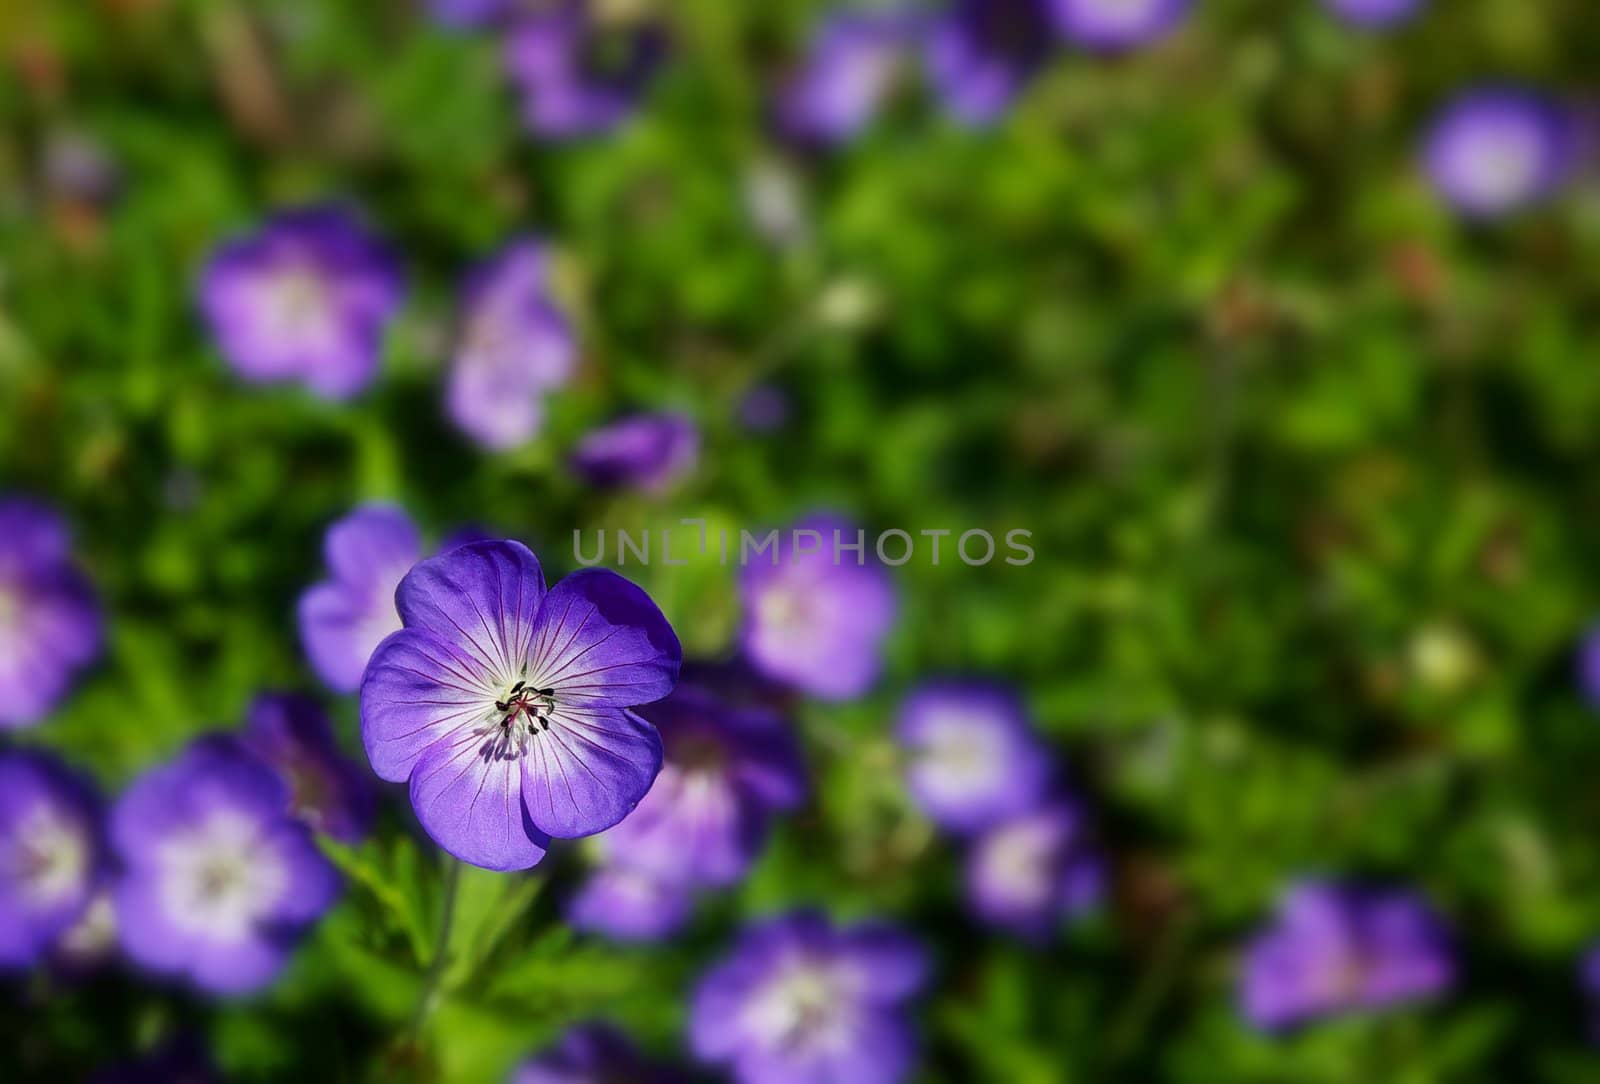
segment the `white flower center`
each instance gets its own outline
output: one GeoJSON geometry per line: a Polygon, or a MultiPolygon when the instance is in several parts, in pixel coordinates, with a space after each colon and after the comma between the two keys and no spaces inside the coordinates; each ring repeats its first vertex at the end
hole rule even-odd
{"type": "Polygon", "coordinates": [[[1000,828],[984,842],[981,859],[987,878],[1010,899],[1023,906],[1040,906],[1048,900],[1051,888],[1049,852],[1051,842],[1048,830],[1039,825],[1023,823],[1000,828]]]}
{"type": "Polygon", "coordinates": [[[162,870],[162,896],[168,919],[192,934],[216,940],[240,940],[249,934],[258,917],[270,911],[288,887],[288,876],[279,856],[263,845],[258,822],[231,810],[217,811],[199,825],[166,841],[157,853],[162,870]]]}
{"type": "Polygon", "coordinates": [[[1462,171],[1479,199],[1494,204],[1512,201],[1522,196],[1535,183],[1540,154],[1537,138],[1526,132],[1514,129],[1505,129],[1482,135],[1470,141],[1462,153],[1462,171]]]}
{"type": "Polygon", "coordinates": [[[970,717],[952,713],[937,715],[929,724],[916,755],[917,770],[925,786],[943,796],[958,799],[986,793],[1003,782],[1005,759],[1000,737],[987,726],[974,724],[970,717]]]}
{"type": "Polygon", "coordinates": [[[41,803],[33,809],[18,827],[13,858],[24,896],[33,905],[48,906],[68,900],[84,889],[90,870],[90,848],[81,822],[50,805],[41,803]]]}
{"type": "Polygon", "coordinates": [[[814,1050],[841,1050],[850,1040],[849,1021],[853,1004],[846,981],[837,968],[819,961],[798,959],[789,963],[761,988],[747,1004],[743,1023],[762,1043],[771,1047],[799,1047],[814,1050]]]}
{"type": "Polygon", "coordinates": [[[335,324],[333,301],[323,276],[311,267],[298,262],[268,273],[262,286],[260,303],[264,325],[280,334],[302,340],[321,341],[331,337],[335,324]]]}

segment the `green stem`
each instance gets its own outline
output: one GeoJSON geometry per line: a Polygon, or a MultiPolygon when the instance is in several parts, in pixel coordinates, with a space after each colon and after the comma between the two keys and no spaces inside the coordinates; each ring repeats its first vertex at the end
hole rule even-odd
{"type": "Polygon", "coordinates": [[[455,906],[461,871],[461,862],[449,858],[445,878],[444,891],[439,930],[432,957],[409,1029],[413,1043],[419,1038],[424,1025],[437,1007],[441,994],[440,985],[448,959],[448,950],[454,918],[455,906]]]}

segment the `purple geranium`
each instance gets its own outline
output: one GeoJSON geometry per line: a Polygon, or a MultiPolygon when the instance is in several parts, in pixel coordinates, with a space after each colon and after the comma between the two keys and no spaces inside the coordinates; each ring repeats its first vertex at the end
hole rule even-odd
{"type": "Polygon", "coordinates": [[[693,887],[683,878],[670,874],[660,874],[611,860],[607,840],[613,829],[595,839],[601,860],[566,904],[566,918],[574,928],[620,942],[641,943],[661,940],[677,932],[689,920],[694,902],[693,887]]]}
{"type": "Polygon", "coordinates": [[[0,970],[27,967],[39,960],[86,912],[105,866],[101,808],[97,795],[88,783],[51,756],[35,752],[0,751],[0,970]]]}
{"type": "Polygon", "coordinates": [[[973,833],[1034,808],[1046,793],[1052,772],[1051,757],[1034,733],[1020,700],[1009,690],[991,683],[942,680],[927,683],[909,694],[901,708],[896,734],[907,755],[907,784],[914,798],[930,818],[951,832],[973,833]]]}
{"type": "Polygon", "coordinates": [[[1311,880],[1292,887],[1281,900],[1275,922],[1249,944],[1242,963],[1239,994],[1243,1014],[1260,1028],[1280,1029],[1339,1012],[1380,1008],[1437,994],[1451,986],[1457,968],[1447,932],[1431,908],[1418,895],[1403,891],[1384,891],[1311,880]]]}
{"type": "Polygon", "coordinates": [[[1424,144],[1423,159],[1429,179],[1445,200],[1470,217],[1490,218],[1520,209],[1547,195],[1563,182],[1572,159],[1573,135],[1569,118],[1557,105],[1531,92],[1507,87],[1466,92],[1450,103],[1433,124],[1424,144]]]}
{"type": "Polygon", "coordinates": [[[199,285],[200,309],[225,360],[243,378],[256,384],[300,380],[324,398],[347,399],[364,389],[376,374],[385,331],[403,298],[403,282],[398,263],[388,246],[367,231],[347,212],[337,207],[321,206],[281,212],[252,234],[223,244],[208,262],[199,285]]]}
{"type": "Polygon", "coordinates": [[[1035,939],[1050,935],[1064,918],[1071,917],[1098,903],[1104,891],[1105,869],[1103,859],[1090,840],[1084,813],[1075,802],[1059,801],[991,827],[974,841],[966,861],[967,896],[975,912],[986,921],[1035,939]]]}
{"type": "Polygon", "coordinates": [[[828,146],[849,140],[869,124],[882,105],[915,37],[915,23],[902,12],[840,11],[828,14],[815,30],[805,60],[783,88],[776,109],[777,123],[790,138],[828,146]]]}
{"type": "Polygon", "coordinates": [[[663,876],[710,885],[729,885],[743,876],[765,840],[774,813],[796,807],[805,795],[805,771],[798,747],[786,721],[762,709],[729,707],[703,690],[682,686],[670,697],[640,712],[663,736],[666,760],[651,789],[635,810],[606,835],[612,861],[663,876]]]}
{"type": "Polygon", "coordinates": [[[1323,0],[1329,10],[1345,21],[1354,25],[1370,27],[1385,27],[1395,25],[1414,16],[1428,0],[1323,0]]]}
{"type": "Polygon", "coordinates": [[[24,498],[0,498],[0,730],[32,725],[54,708],[67,690],[76,674],[99,654],[102,640],[101,614],[91,584],[74,564],[66,525],[52,510],[24,498]]]}
{"type": "Polygon", "coordinates": [[[231,738],[213,736],[193,742],[175,761],[147,772],[131,785],[113,810],[110,835],[124,874],[115,888],[117,922],[124,949],[133,960],[157,973],[184,975],[201,989],[226,995],[254,991],[272,982],[307,929],[332,905],[339,891],[339,877],[317,848],[307,827],[288,815],[289,790],[275,773],[231,738]]]}
{"type": "Polygon", "coordinates": [[[1069,41],[1089,51],[1114,52],[1145,44],[1167,33],[1186,15],[1192,0],[1050,0],[1057,28],[1069,41]]]}
{"type": "Polygon", "coordinates": [[[918,943],[889,927],[872,924],[839,929],[819,914],[802,912],[764,921],[746,930],[730,954],[702,979],[691,1007],[691,1042],[696,1056],[707,1062],[729,1064],[739,1084],[890,1084],[905,1078],[915,1058],[915,1040],[903,1006],[926,982],[928,963],[918,943]]]}
{"type": "Polygon", "coordinates": [[[751,554],[740,575],[740,591],[744,612],[741,640],[745,655],[760,673],[823,699],[842,700],[861,695],[872,686],[881,668],[881,649],[895,618],[896,600],[888,571],[872,558],[872,540],[844,521],[828,516],[812,516],[779,534],[770,556],[751,554]],[[861,550],[838,548],[862,544],[861,550]]]}
{"type": "Polygon", "coordinates": [[[591,1023],[576,1026],[567,1031],[557,1043],[524,1061],[512,1073],[509,1084],[666,1084],[681,1079],[677,1074],[645,1058],[627,1036],[609,1024],[591,1023]]]}
{"type": "Polygon", "coordinates": [[[290,812],[312,828],[344,843],[358,844],[370,829],[376,797],[367,771],[338,750],[327,715],[315,701],[301,695],[268,693],[258,696],[248,709],[242,744],[277,771],[289,790],[290,812]]]}
{"type": "Polygon", "coordinates": [[[470,275],[463,292],[462,316],[447,389],[447,409],[454,423],[483,447],[499,451],[522,444],[538,435],[544,421],[543,395],[571,380],[577,364],[577,347],[572,328],[549,294],[547,275],[548,256],[542,244],[532,240],[519,240],[470,275]]]}
{"type": "Polygon", "coordinates": [[[664,492],[693,469],[698,461],[700,443],[699,432],[692,420],[682,414],[662,412],[631,415],[589,432],[579,442],[571,454],[571,467],[588,483],[597,487],[631,487],[654,493],[664,492]]]}
{"type": "Polygon", "coordinates": [[[650,22],[610,25],[599,21],[584,0],[567,0],[549,10],[523,17],[509,33],[505,48],[505,65],[521,96],[523,121],[533,134],[558,139],[607,133],[632,116],[646,87],[662,60],[664,42],[660,29],[650,22]]]}
{"type": "Polygon", "coordinates": [[[930,81],[949,114],[959,122],[972,125],[990,124],[1006,109],[1050,54],[1053,45],[1048,0],[955,0],[950,9],[929,28],[924,45],[924,57],[930,81]]]}
{"type": "Polygon", "coordinates": [[[423,553],[419,532],[405,512],[393,506],[374,504],[360,507],[328,528],[324,541],[324,560],[330,577],[310,587],[298,601],[298,620],[302,644],[318,676],[338,693],[358,690],[369,657],[382,640],[402,626],[395,602],[395,591],[401,580],[423,553]]]}
{"type": "Polygon", "coordinates": [[[449,853],[474,865],[502,870],[532,867],[543,856],[548,837],[576,837],[598,832],[620,821],[647,792],[662,763],[662,742],[656,728],[629,709],[670,694],[681,663],[681,647],[670,625],[643,590],[607,569],[582,569],[547,590],[538,559],[515,540],[466,544],[416,565],[401,583],[395,595],[404,628],[388,637],[373,655],[361,687],[362,733],[372,767],[384,780],[409,782],[411,800],[425,831],[449,853]]]}

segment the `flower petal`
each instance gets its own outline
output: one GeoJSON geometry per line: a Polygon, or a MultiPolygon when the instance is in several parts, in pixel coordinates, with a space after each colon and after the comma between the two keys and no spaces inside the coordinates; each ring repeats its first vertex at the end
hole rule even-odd
{"type": "Polygon", "coordinates": [[[672,691],[681,665],[682,649],[669,623],[646,593],[636,585],[607,569],[584,569],[564,578],[546,596],[538,614],[538,632],[529,655],[534,687],[556,689],[560,703],[630,707],[658,700],[672,691]]]}
{"type": "Polygon", "coordinates": [[[416,564],[401,582],[395,596],[405,627],[426,629],[444,641],[466,651],[505,678],[519,673],[535,631],[535,616],[546,593],[543,574],[536,556],[523,545],[513,540],[490,540],[461,546],[416,564]]]}
{"type": "Polygon", "coordinates": [[[362,737],[371,766],[381,778],[395,782],[406,782],[424,751],[459,728],[487,720],[495,698],[494,677],[480,660],[423,629],[406,629],[390,635],[374,653],[362,682],[360,700],[362,737]]]}
{"type": "Polygon", "coordinates": [[[445,850],[460,860],[488,869],[501,871],[531,868],[543,858],[549,840],[529,819],[523,804],[521,759],[494,756],[494,742],[480,734],[463,734],[458,740],[437,742],[418,761],[410,779],[410,798],[424,830],[445,850]]]}
{"type": "Polygon", "coordinates": [[[649,789],[661,767],[664,752],[657,729],[630,711],[602,707],[586,708],[562,704],[552,715],[549,728],[530,738],[521,789],[533,822],[552,837],[571,838],[593,834],[615,825],[634,808],[649,789]]]}

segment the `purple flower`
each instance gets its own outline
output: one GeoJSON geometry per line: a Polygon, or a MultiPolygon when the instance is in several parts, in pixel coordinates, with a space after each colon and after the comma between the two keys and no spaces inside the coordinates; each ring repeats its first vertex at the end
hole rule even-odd
{"type": "Polygon", "coordinates": [[[547,291],[547,256],[541,243],[521,239],[471,274],[464,289],[462,320],[447,390],[447,409],[455,424],[481,445],[497,451],[521,445],[537,435],[544,423],[543,394],[570,381],[577,364],[577,345],[570,325],[547,291]]]}
{"type": "Polygon", "coordinates": [[[871,122],[886,98],[914,37],[914,24],[903,14],[893,12],[843,11],[827,14],[814,33],[805,60],[783,89],[775,111],[779,125],[793,139],[830,146],[850,140],[871,122]]]}
{"type": "Polygon", "coordinates": [[[1080,47],[1093,52],[1115,52],[1145,44],[1166,34],[1187,14],[1192,0],[1050,0],[1058,29],[1063,36],[1080,47]]]}
{"type": "Polygon", "coordinates": [[[395,590],[404,576],[423,554],[419,532],[409,517],[396,506],[373,504],[360,507],[328,528],[324,543],[324,558],[330,577],[312,586],[299,598],[298,619],[302,644],[318,676],[336,692],[356,692],[372,652],[389,635],[403,625],[395,604],[395,590]]]}
{"type": "Polygon", "coordinates": [[[806,788],[804,768],[797,743],[785,720],[763,710],[732,708],[700,689],[682,686],[671,696],[640,712],[662,735],[666,754],[660,774],[637,808],[606,834],[612,862],[664,876],[710,885],[729,885],[742,877],[764,844],[774,813],[795,807],[803,800],[806,788]]]}
{"type": "Polygon", "coordinates": [[[1052,772],[1051,756],[1034,734],[1021,701],[1006,688],[986,683],[942,680],[927,683],[909,694],[901,708],[896,734],[907,754],[907,784],[915,800],[929,817],[947,830],[965,834],[982,830],[1034,808],[1044,797],[1052,772]]]}
{"type": "Polygon", "coordinates": [[[52,510],[21,497],[0,498],[0,729],[15,729],[33,724],[50,712],[65,694],[77,672],[98,656],[102,640],[101,615],[91,584],[74,565],[66,525],[52,510]]]}
{"type": "Polygon", "coordinates": [[[1585,1001],[1585,1012],[1589,1042],[1600,1046],[1600,944],[1593,944],[1583,953],[1578,962],[1578,984],[1585,1001]]]}
{"type": "Polygon", "coordinates": [[[220,1084],[222,1078],[208,1054],[196,1039],[187,1034],[166,1040],[160,1047],[136,1061],[123,1064],[98,1072],[91,1080],[91,1084],[220,1084]]]}
{"type": "Polygon", "coordinates": [[[759,384],[752,388],[741,400],[737,409],[738,420],[745,429],[757,433],[768,433],[781,429],[788,421],[791,411],[790,398],[777,386],[769,384],[759,384]]]}
{"type": "Polygon", "coordinates": [[[823,699],[844,700],[863,694],[874,683],[880,670],[882,646],[895,618],[896,602],[888,571],[871,558],[872,541],[843,520],[815,515],[798,523],[791,531],[778,533],[770,558],[752,553],[740,576],[740,591],[744,612],[741,640],[744,653],[758,672],[823,699]],[[862,543],[860,551],[835,548],[862,543]]]}
{"type": "Polygon", "coordinates": [[[522,98],[522,114],[527,128],[536,135],[559,139],[605,134],[631,117],[663,54],[663,36],[652,24],[607,26],[594,19],[583,0],[570,0],[544,12],[527,16],[508,34],[504,63],[522,98]]]}
{"type": "Polygon", "coordinates": [[[1063,918],[1074,916],[1097,904],[1104,892],[1105,870],[1102,858],[1089,841],[1083,811],[1073,802],[1058,802],[993,826],[975,840],[967,858],[966,877],[968,898],[976,913],[985,920],[1028,937],[1044,938],[1055,930],[1063,918]]]}
{"type": "Polygon", "coordinates": [[[494,870],[529,868],[542,858],[549,837],[577,837],[598,832],[619,822],[647,792],[662,763],[662,742],[656,728],[628,709],[666,697],[676,683],[682,652],[672,628],[643,590],[607,569],[581,569],[547,591],[538,559],[514,540],[471,543],[417,564],[402,581],[395,595],[404,626],[379,645],[360,688],[362,731],[368,757],[380,778],[409,782],[410,798],[423,827],[446,851],[467,862],[494,870]]]}
{"type": "Polygon", "coordinates": [[[51,756],[35,752],[0,751],[0,969],[24,968],[38,961],[86,912],[105,865],[100,802],[90,785],[51,756]]]}
{"type": "Polygon", "coordinates": [[[1327,1015],[1359,1009],[1376,1009],[1437,994],[1447,989],[1454,981],[1455,963],[1446,930],[1420,897],[1405,891],[1379,891],[1313,880],[1293,887],[1280,902],[1276,921],[1247,946],[1242,963],[1239,993],[1243,1014],[1262,1029],[1281,1029],[1327,1015]]]}
{"type": "Polygon", "coordinates": [[[677,1075],[644,1058],[627,1036],[608,1024],[590,1023],[576,1026],[566,1032],[556,1044],[524,1061],[512,1074],[509,1084],[665,1084],[680,1079],[677,1075]]]}
{"type": "Polygon", "coordinates": [[[1327,7],[1336,15],[1347,22],[1358,26],[1383,27],[1395,25],[1415,15],[1427,0],[1324,0],[1327,7]]]}
{"type": "Polygon", "coordinates": [[[1516,89],[1481,89],[1460,95],[1443,110],[1426,138],[1423,154],[1425,170],[1441,196],[1470,218],[1490,218],[1520,209],[1550,193],[1564,180],[1571,160],[1574,137],[1567,117],[1556,105],[1532,93],[1516,89]]]}
{"type": "Polygon", "coordinates": [[[915,1039],[903,1005],[924,985],[929,965],[919,944],[886,925],[861,925],[840,930],[816,913],[802,912],[766,920],[746,930],[730,954],[702,979],[691,1007],[690,1040],[696,1056],[709,1063],[728,1063],[738,1084],[891,1084],[905,1078],[915,1058],[915,1039]]]}
{"type": "Polygon", "coordinates": [[[1052,47],[1052,23],[1046,0],[956,0],[950,10],[930,27],[924,46],[924,57],[930,80],[948,112],[956,121],[973,126],[992,123],[1010,104],[1049,55],[1052,47]]]}
{"type": "Polygon", "coordinates": [[[1592,707],[1600,710],[1600,623],[1589,629],[1579,647],[1577,658],[1578,681],[1580,692],[1592,707]]]}
{"type": "Polygon", "coordinates": [[[454,29],[474,29],[489,26],[509,15],[514,7],[514,0],[427,0],[427,6],[430,17],[439,25],[454,29]]]}
{"type": "Polygon", "coordinates": [[[323,206],[281,212],[251,235],[224,243],[207,264],[199,285],[199,306],[221,354],[240,377],[255,384],[301,380],[322,398],[346,399],[366,388],[377,370],[385,330],[402,303],[403,283],[398,263],[390,249],[340,208],[323,206]]]}
{"type": "Polygon", "coordinates": [[[628,487],[658,494],[666,490],[694,469],[699,457],[700,437],[694,423],[684,415],[673,413],[649,413],[632,415],[590,431],[578,443],[571,455],[571,466],[589,484],[601,488],[628,487]]]}
{"type": "Polygon", "coordinates": [[[242,994],[262,988],[273,980],[306,930],[332,905],[339,891],[339,877],[314,844],[308,828],[288,815],[289,790],[273,771],[228,737],[214,736],[194,741],[175,761],[147,772],[130,786],[113,810],[110,835],[124,872],[115,889],[117,921],[124,949],[131,959],[154,972],[184,976],[201,989],[220,994],[242,994]]]}
{"type": "Polygon", "coordinates": [[[370,828],[376,799],[367,771],[341,753],[335,744],[328,718],[316,701],[300,695],[267,693],[257,697],[248,710],[242,745],[276,770],[289,790],[289,812],[312,828],[351,845],[360,842],[370,828]]]}
{"type": "Polygon", "coordinates": [[[603,857],[568,903],[566,909],[567,920],[574,928],[621,942],[636,943],[659,941],[677,932],[689,920],[694,902],[692,887],[683,879],[613,862],[605,855],[608,832],[596,838],[603,857]]]}

